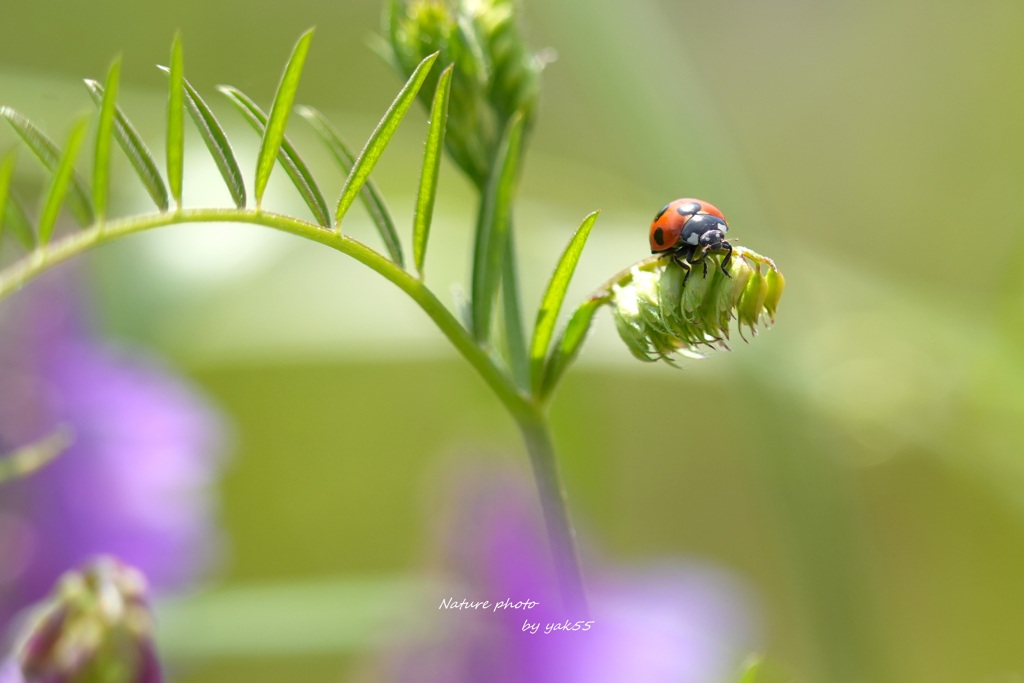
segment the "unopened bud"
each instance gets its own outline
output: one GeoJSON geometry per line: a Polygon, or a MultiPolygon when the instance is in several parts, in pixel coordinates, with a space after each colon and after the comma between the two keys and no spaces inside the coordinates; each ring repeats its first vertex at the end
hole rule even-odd
{"type": "Polygon", "coordinates": [[[781,273],[774,269],[769,269],[766,278],[768,286],[768,292],[765,301],[764,306],[769,315],[771,322],[774,323],[775,314],[785,286],[785,280],[781,273]]]}
{"type": "Polygon", "coordinates": [[[739,325],[748,325],[753,330],[759,319],[764,308],[764,304],[767,298],[768,288],[767,280],[758,270],[749,279],[740,297],[737,307],[739,325]]]}
{"type": "MultiPolygon", "coordinates": [[[[528,50],[518,23],[517,3],[513,0],[391,0],[385,27],[395,65],[406,78],[426,56],[440,50],[439,65],[454,64],[448,111],[448,127],[444,144],[452,158],[476,185],[483,186],[506,125],[517,113],[523,117],[525,130],[529,130],[535,113],[539,89],[539,77],[545,63],[544,58],[528,50]]],[[[419,93],[420,99],[429,110],[440,69],[425,81],[419,93]]]]}
{"type": "Polygon", "coordinates": [[[146,600],[146,583],[140,572],[111,558],[100,558],[84,570],[64,574],[51,598],[40,608],[18,647],[17,659],[26,683],[160,683],[162,678],[152,638],[152,619],[146,600]]]}

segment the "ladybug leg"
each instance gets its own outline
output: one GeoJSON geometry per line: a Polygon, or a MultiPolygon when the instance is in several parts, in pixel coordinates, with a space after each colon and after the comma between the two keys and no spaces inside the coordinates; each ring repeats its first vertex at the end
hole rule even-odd
{"type": "Polygon", "coordinates": [[[700,249],[699,252],[695,247],[693,257],[693,266],[697,263],[702,263],[702,277],[706,279],[708,272],[707,258],[708,250],[706,246],[700,249]]]}
{"type": "Polygon", "coordinates": [[[677,255],[675,259],[677,264],[684,269],[685,273],[683,281],[683,285],[684,287],[689,278],[692,272],[692,265],[690,262],[680,255],[677,255]]]}
{"type": "Polygon", "coordinates": [[[689,272],[692,268],[693,248],[687,245],[687,247],[676,250],[673,254],[673,259],[680,267],[689,272]]]}
{"type": "Polygon", "coordinates": [[[727,253],[721,264],[721,269],[724,275],[731,278],[731,276],[727,269],[727,268],[731,261],[733,254],[733,249],[731,244],[727,242],[723,242],[723,246],[727,249],[727,253]]]}
{"type": "Polygon", "coordinates": [[[693,265],[689,259],[692,258],[693,253],[693,249],[680,249],[673,254],[673,259],[686,273],[684,277],[683,284],[684,286],[689,277],[692,272],[693,265]]]}

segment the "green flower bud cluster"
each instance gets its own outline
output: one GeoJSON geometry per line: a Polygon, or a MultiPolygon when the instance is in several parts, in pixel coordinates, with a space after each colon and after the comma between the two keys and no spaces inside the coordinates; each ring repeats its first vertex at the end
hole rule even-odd
{"type": "Polygon", "coordinates": [[[664,360],[672,364],[677,356],[701,358],[708,349],[727,348],[731,323],[735,320],[742,336],[744,326],[754,335],[759,324],[772,324],[786,282],[772,260],[743,247],[734,247],[725,276],[721,267],[723,254],[712,254],[707,257],[707,273],[703,271],[704,262],[697,263],[688,271],[669,255],[652,258],[638,264],[611,287],[610,300],[618,333],[634,356],[643,361],[664,360]]]}
{"type": "Polygon", "coordinates": [[[152,617],[146,601],[146,581],[139,572],[111,558],[100,558],[82,572],[69,572],[62,577],[54,594],[39,610],[18,648],[18,662],[26,681],[45,681],[55,683],[159,683],[162,679],[152,639],[152,617]]]}
{"type": "MultiPolygon", "coordinates": [[[[391,0],[385,28],[395,67],[407,77],[425,57],[440,50],[440,64],[454,64],[448,112],[449,124],[445,140],[447,150],[456,163],[478,187],[484,187],[498,143],[509,120],[517,114],[524,118],[524,130],[529,130],[535,115],[539,89],[539,78],[546,60],[528,50],[518,23],[516,0],[391,0]]],[[[420,99],[429,110],[439,74],[433,72],[419,93],[420,99]]]]}

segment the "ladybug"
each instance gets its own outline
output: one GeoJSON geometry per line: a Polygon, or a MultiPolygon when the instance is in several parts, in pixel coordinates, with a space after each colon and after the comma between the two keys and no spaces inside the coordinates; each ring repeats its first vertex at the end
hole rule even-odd
{"type": "Polygon", "coordinates": [[[721,264],[722,273],[730,277],[727,268],[732,256],[733,247],[725,238],[728,228],[724,215],[717,207],[705,201],[691,198],[682,198],[669,203],[658,212],[651,225],[649,237],[652,254],[672,253],[676,261],[687,270],[695,263],[703,261],[705,277],[707,273],[706,257],[710,252],[723,251],[727,253],[721,264]]]}

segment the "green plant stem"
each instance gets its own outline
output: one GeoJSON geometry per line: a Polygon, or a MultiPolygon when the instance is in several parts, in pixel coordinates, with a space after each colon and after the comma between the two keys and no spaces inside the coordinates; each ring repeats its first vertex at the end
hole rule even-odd
{"type": "Polygon", "coordinates": [[[531,411],[526,400],[521,396],[457,320],[423,282],[371,248],[352,238],[295,218],[259,210],[241,209],[189,209],[171,213],[155,214],[101,224],[69,235],[35,251],[0,272],[0,300],[48,269],[90,249],[124,236],[174,224],[230,222],[263,225],[315,241],[348,255],[382,275],[408,294],[438,326],[459,351],[475,368],[517,419],[531,411]]]}
{"type": "Polygon", "coordinates": [[[538,409],[528,420],[519,420],[519,424],[530,458],[534,476],[537,485],[562,597],[565,616],[571,620],[589,620],[589,612],[574,529],[570,519],[565,491],[547,419],[538,409]]]}
{"type": "Polygon", "coordinates": [[[422,280],[358,240],[298,219],[274,213],[249,209],[187,209],[169,213],[161,213],[98,224],[63,237],[35,250],[19,261],[0,271],[0,300],[13,293],[45,271],[90,249],[121,237],[170,225],[194,223],[246,223],[266,226],[318,242],[354,258],[391,281],[414,300],[491,388],[519,425],[533,466],[565,605],[583,618],[586,614],[586,603],[574,533],[569,518],[564,491],[546,418],[541,404],[518,389],[512,379],[501,370],[422,280]]]}

